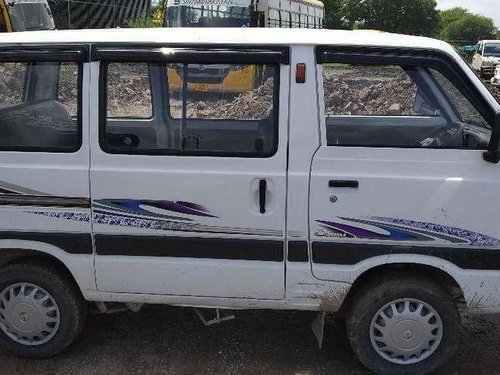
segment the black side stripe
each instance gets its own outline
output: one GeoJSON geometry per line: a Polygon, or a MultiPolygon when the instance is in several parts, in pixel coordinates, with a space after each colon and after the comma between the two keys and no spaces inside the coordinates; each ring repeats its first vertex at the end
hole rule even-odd
{"type": "Polygon", "coordinates": [[[308,245],[307,241],[288,241],[288,255],[287,257],[289,262],[309,262],[308,245]]]}
{"type": "Polygon", "coordinates": [[[312,244],[313,262],[317,264],[353,265],[370,258],[383,255],[406,254],[426,255],[436,257],[450,262],[463,269],[476,270],[500,270],[500,249],[469,248],[449,247],[414,246],[394,245],[366,244],[341,243],[328,242],[315,242],[312,244]]]}
{"type": "Polygon", "coordinates": [[[53,245],[61,249],[70,254],[93,254],[91,235],[87,233],[61,233],[39,232],[25,232],[5,231],[0,233],[0,240],[23,240],[39,242],[53,245]]]}
{"type": "Polygon", "coordinates": [[[61,197],[53,196],[38,196],[34,195],[12,194],[4,194],[0,196],[0,206],[26,206],[49,207],[78,208],[90,208],[90,199],[86,198],[61,197]]]}
{"type": "Polygon", "coordinates": [[[284,245],[282,241],[241,239],[200,238],[182,237],[150,236],[126,235],[112,235],[96,234],[95,239],[96,251],[97,255],[164,257],[198,258],[211,259],[244,260],[282,262],[284,258],[284,245]]]}

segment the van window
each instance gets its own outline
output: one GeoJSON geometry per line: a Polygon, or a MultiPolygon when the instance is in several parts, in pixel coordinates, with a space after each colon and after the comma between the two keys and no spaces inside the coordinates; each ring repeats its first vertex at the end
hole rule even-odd
{"type": "Polygon", "coordinates": [[[112,63],[107,65],[106,104],[106,117],[101,142],[104,151],[113,153],[164,154],[266,157],[275,154],[277,143],[277,66],[265,65],[217,64],[192,64],[172,63],[166,64],[112,63]]]}
{"type": "Polygon", "coordinates": [[[323,69],[327,140],[329,146],[399,147],[412,148],[444,148],[487,149],[491,132],[488,124],[476,109],[454,84],[438,71],[416,66],[330,64],[324,64],[323,69]]]}
{"type": "Polygon", "coordinates": [[[80,141],[78,112],[79,94],[79,69],[78,64],[72,63],[46,62],[42,63],[10,62],[0,64],[0,150],[9,151],[75,152],[79,147],[80,141]]]}
{"type": "Polygon", "coordinates": [[[149,73],[147,64],[135,63],[122,63],[120,64],[111,64],[108,73],[108,85],[107,89],[108,95],[108,117],[125,118],[152,118],[152,112],[151,90],[150,86],[149,73]]]}

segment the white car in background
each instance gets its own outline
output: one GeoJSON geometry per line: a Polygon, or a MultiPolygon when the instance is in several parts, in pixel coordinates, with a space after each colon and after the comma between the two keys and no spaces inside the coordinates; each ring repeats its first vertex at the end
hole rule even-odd
{"type": "Polygon", "coordinates": [[[489,78],[494,75],[496,67],[500,64],[500,40],[486,40],[478,42],[472,63],[472,67],[478,74],[482,78],[489,78]]]}

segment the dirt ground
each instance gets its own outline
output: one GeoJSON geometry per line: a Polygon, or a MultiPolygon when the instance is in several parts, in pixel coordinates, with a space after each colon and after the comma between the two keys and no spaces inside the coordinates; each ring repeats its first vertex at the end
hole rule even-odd
{"type": "MultiPolygon", "coordinates": [[[[204,327],[191,309],[150,306],[138,313],[125,313],[113,315],[91,315],[81,339],[65,353],[53,359],[33,360],[15,358],[5,351],[0,350],[1,375],[164,375],[264,374],[325,375],[357,375],[370,374],[357,361],[349,346],[341,322],[331,318],[326,325],[327,336],[322,350],[318,349],[314,338],[309,329],[309,323],[313,316],[307,312],[245,311],[236,313],[236,320],[208,328],[204,327]]],[[[476,316],[465,319],[461,332],[459,351],[448,365],[440,371],[439,375],[482,374],[497,374],[500,357],[500,315],[486,317],[476,316]]]]}
{"type": "MultiPolygon", "coordinates": [[[[363,375],[369,373],[357,361],[349,346],[341,321],[330,318],[326,326],[326,336],[323,349],[319,350],[309,327],[313,315],[307,312],[251,311],[236,312],[236,319],[218,326],[204,327],[191,309],[159,306],[148,306],[139,313],[124,313],[113,315],[90,315],[82,338],[65,353],[53,359],[33,360],[15,358],[0,349],[0,374],[5,375],[164,375],[266,374],[321,375],[363,375]]],[[[500,315],[486,317],[476,316],[465,319],[461,333],[459,351],[448,365],[440,371],[439,375],[498,374],[500,355],[500,315]]]]}

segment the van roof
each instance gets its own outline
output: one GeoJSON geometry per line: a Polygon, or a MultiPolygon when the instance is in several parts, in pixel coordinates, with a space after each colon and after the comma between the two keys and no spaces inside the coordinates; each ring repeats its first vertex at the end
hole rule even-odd
{"type": "Polygon", "coordinates": [[[0,44],[60,44],[83,43],[154,43],[177,44],[215,44],[270,45],[359,45],[399,47],[409,47],[438,50],[453,51],[452,47],[446,43],[435,39],[374,31],[361,30],[355,31],[316,29],[242,28],[156,28],[152,29],[106,29],[51,31],[38,31],[7,33],[0,34],[0,44]]]}

